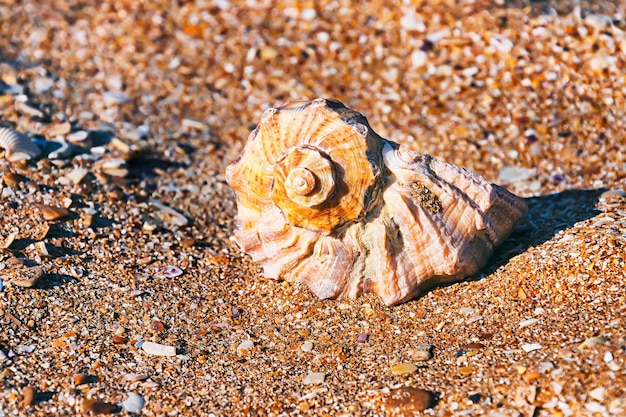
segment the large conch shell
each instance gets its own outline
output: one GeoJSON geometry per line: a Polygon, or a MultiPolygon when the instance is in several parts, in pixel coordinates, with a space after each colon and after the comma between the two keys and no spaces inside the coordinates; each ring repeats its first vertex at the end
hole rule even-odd
{"type": "Polygon", "coordinates": [[[335,100],[318,99],[308,102],[294,102],[266,110],[257,128],[252,132],[240,158],[227,168],[226,179],[237,194],[239,228],[234,235],[239,246],[264,268],[264,276],[304,283],[321,298],[352,298],[364,293],[375,292],[390,306],[416,297],[435,285],[456,281],[476,273],[487,261],[494,248],[508,236],[514,226],[526,213],[527,207],[523,200],[504,189],[467,170],[427,155],[413,152],[406,147],[382,138],[373,131],[364,116],[335,100]]]}

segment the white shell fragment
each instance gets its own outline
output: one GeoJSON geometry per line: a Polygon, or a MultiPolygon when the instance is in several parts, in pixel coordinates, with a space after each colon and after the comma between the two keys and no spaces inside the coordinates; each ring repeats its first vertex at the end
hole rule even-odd
{"type": "Polygon", "coordinates": [[[309,372],[305,378],[303,380],[303,385],[317,384],[321,384],[324,382],[325,378],[325,373],[323,372],[309,372]]]}
{"type": "Polygon", "coordinates": [[[144,398],[139,394],[132,392],[127,393],[128,398],[121,403],[124,410],[129,413],[139,413],[144,406],[145,402],[144,398]]]}
{"type": "Polygon", "coordinates": [[[40,149],[32,142],[30,138],[25,135],[8,128],[0,128],[0,148],[5,149],[5,158],[11,162],[16,162],[35,158],[41,154],[40,149]]]}
{"type": "Polygon", "coordinates": [[[170,346],[152,342],[144,342],[141,347],[147,353],[152,355],[163,356],[176,356],[176,349],[174,346],[170,346]]]}
{"type": "Polygon", "coordinates": [[[179,212],[157,200],[150,200],[149,204],[159,210],[164,216],[164,222],[172,224],[181,227],[187,226],[189,222],[187,218],[179,212]]]}
{"type": "Polygon", "coordinates": [[[364,293],[376,293],[390,306],[419,296],[432,286],[461,280],[478,272],[486,263],[494,248],[507,238],[516,223],[526,215],[527,207],[523,200],[477,174],[382,138],[372,130],[364,116],[333,100],[318,99],[308,102],[293,102],[265,111],[257,128],[251,133],[241,157],[226,169],[226,179],[237,194],[239,228],[234,238],[242,250],[263,266],[266,277],[304,283],[321,298],[353,298],[364,293]]]}

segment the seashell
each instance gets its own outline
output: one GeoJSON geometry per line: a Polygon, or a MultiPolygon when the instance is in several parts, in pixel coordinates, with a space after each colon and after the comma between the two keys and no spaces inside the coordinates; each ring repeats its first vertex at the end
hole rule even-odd
{"type": "Polygon", "coordinates": [[[43,218],[48,221],[53,221],[65,218],[69,215],[69,211],[63,207],[40,204],[38,208],[43,218]]]}
{"type": "Polygon", "coordinates": [[[527,206],[523,200],[477,174],[382,138],[372,130],[364,116],[333,100],[317,99],[309,102],[293,102],[265,111],[259,125],[251,134],[242,154],[226,171],[226,180],[237,193],[239,227],[234,237],[241,249],[262,265],[266,277],[304,283],[321,298],[353,298],[363,293],[375,292],[390,306],[419,296],[432,286],[461,280],[475,273],[485,265],[494,248],[507,237],[517,222],[526,214],[527,206]]]}
{"type": "Polygon", "coordinates": [[[11,162],[16,162],[35,158],[40,155],[40,149],[33,143],[29,137],[13,130],[8,128],[0,128],[0,148],[5,149],[5,158],[11,162]]]}

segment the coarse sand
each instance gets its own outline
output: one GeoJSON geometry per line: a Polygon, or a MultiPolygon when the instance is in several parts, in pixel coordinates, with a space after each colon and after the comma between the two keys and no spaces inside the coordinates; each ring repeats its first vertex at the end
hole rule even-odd
{"type": "Polygon", "coordinates": [[[426,415],[439,416],[626,416],[626,1],[581,2],[456,0],[400,1],[100,1],[0,1],[0,126],[27,134],[43,153],[30,161],[9,161],[12,149],[0,150],[0,416],[70,416],[109,413],[155,416],[315,415],[342,416],[426,415]],[[372,294],[353,300],[319,300],[302,285],[271,280],[229,240],[236,226],[235,196],[224,180],[224,168],[237,157],[264,109],[291,100],[333,97],[365,115],[380,135],[476,172],[527,199],[530,212],[480,274],[395,307],[388,307],[372,294]]]}

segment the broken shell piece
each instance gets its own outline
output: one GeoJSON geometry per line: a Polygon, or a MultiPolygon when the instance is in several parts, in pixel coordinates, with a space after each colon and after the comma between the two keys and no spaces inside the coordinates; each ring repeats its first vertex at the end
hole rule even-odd
{"type": "MultiPolygon", "coordinates": [[[[44,113],[38,109],[30,105],[26,102],[20,99],[15,101],[14,106],[15,110],[22,114],[34,117],[40,118],[44,117],[44,113]]],[[[26,96],[19,96],[20,98],[26,96]]]]}
{"type": "Polygon", "coordinates": [[[50,221],[58,220],[63,218],[67,216],[69,212],[66,208],[62,207],[47,205],[39,205],[38,207],[41,214],[44,219],[50,221]]]}
{"type": "Polygon", "coordinates": [[[181,227],[187,226],[189,222],[186,217],[175,210],[169,207],[157,200],[150,200],[150,205],[156,208],[160,211],[163,216],[162,220],[167,223],[169,223],[181,227]]]}
{"type": "Polygon", "coordinates": [[[8,235],[3,244],[2,248],[6,249],[10,248],[18,234],[17,232],[13,232],[8,235]]]}
{"type": "Polygon", "coordinates": [[[35,158],[40,155],[40,149],[32,142],[30,138],[25,135],[8,128],[0,128],[0,148],[5,149],[5,158],[11,162],[16,162],[35,158]]]}
{"type": "Polygon", "coordinates": [[[333,100],[317,99],[309,102],[295,102],[265,111],[259,125],[251,134],[241,157],[226,169],[226,180],[237,193],[239,227],[234,238],[242,250],[263,266],[265,276],[304,283],[321,298],[352,298],[364,293],[375,292],[390,306],[417,297],[434,285],[458,281],[475,273],[485,265],[494,248],[501,243],[527,211],[526,202],[506,190],[467,170],[382,138],[372,130],[364,116],[333,100]]]}
{"type": "Polygon", "coordinates": [[[124,177],[128,176],[129,172],[127,165],[125,160],[120,158],[109,158],[107,159],[102,159],[97,162],[94,167],[99,170],[103,173],[115,177],[124,177]]]}
{"type": "Polygon", "coordinates": [[[67,135],[71,130],[71,125],[69,121],[64,121],[66,122],[52,124],[41,130],[41,133],[48,138],[54,138],[54,137],[67,135]]]}

